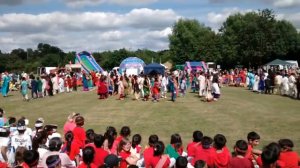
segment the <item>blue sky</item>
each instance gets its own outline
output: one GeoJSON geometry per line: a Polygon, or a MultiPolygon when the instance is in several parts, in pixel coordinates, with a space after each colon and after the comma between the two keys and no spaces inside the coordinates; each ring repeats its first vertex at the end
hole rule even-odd
{"type": "Polygon", "coordinates": [[[113,50],[123,48],[133,50],[146,48],[153,50],[159,50],[168,49],[168,36],[172,31],[172,25],[180,18],[187,18],[196,19],[208,26],[217,31],[229,15],[234,14],[238,12],[243,13],[260,9],[269,8],[274,10],[278,19],[285,19],[293,23],[298,30],[300,30],[300,0],[253,0],[249,1],[245,0],[0,0],[0,50],[3,52],[9,52],[13,49],[18,48],[31,48],[35,49],[38,43],[47,43],[57,46],[65,51],[79,51],[83,50],[94,51],[98,51],[113,50]]]}

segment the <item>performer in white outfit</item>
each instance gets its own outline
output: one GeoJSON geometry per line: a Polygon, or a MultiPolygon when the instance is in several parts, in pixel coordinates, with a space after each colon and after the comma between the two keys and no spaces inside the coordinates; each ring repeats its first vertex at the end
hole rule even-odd
{"type": "Polygon", "coordinates": [[[201,70],[199,77],[198,76],[199,90],[199,96],[201,97],[205,96],[205,92],[206,86],[205,79],[206,81],[204,74],[203,76],[203,72],[201,70]]]}

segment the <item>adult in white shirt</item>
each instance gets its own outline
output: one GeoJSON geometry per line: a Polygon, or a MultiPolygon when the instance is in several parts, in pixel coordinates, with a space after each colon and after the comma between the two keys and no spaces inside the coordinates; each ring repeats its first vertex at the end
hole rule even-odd
{"type": "Polygon", "coordinates": [[[285,96],[288,95],[289,89],[289,83],[288,76],[289,75],[285,74],[282,80],[281,87],[281,94],[285,96]]]}
{"type": "Polygon", "coordinates": [[[205,92],[206,86],[205,81],[206,81],[203,71],[201,71],[199,77],[198,76],[199,90],[199,96],[201,97],[205,96],[205,92]]]}
{"type": "Polygon", "coordinates": [[[168,80],[168,76],[167,78],[165,74],[162,78],[161,83],[161,97],[163,98],[167,98],[166,94],[167,96],[167,90],[168,80]]]}
{"type": "Polygon", "coordinates": [[[275,83],[274,93],[276,94],[280,94],[280,90],[281,88],[280,87],[282,82],[282,78],[283,79],[281,74],[278,72],[277,71],[277,75],[276,73],[274,84],[275,83]]]}
{"type": "Polygon", "coordinates": [[[293,97],[294,99],[296,96],[296,84],[295,86],[296,82],[296,79],[293,72],[292,74],[291,72],[291,74],[288,79],[289,85],[289,96],[293,97]]]}
{"type": "Polygon", "coordinates": [[[47,86],[47,82],[45,78],[46,77],[42,77],[41,79],[42,83],[42,97],[45,97],[46,96],[48,92],[46,91],[45,91],[47,86]]]}
{"type": "Polygon", "coordinates": [[[213,100],[216,101],[220,98],[221,92],[220,94],[220,90],[217,79],[214,78],[216,77],[214,77],[212,85],[212,90],[213,100]]]}
{"type": "Polygon", "coordinates": [[[56,76],[51,79],[53,86],[53,94],[57,94],[59,90],[59,78],[57,74],[56,75],[56,76]]]}
{"type": "Polygon", "coordinates": [[[59,78],[59,85],[58,83],[59,87],[59,93],[61,93],[65,92],[64,78],[63,80],[63,78],[59,78]]]}

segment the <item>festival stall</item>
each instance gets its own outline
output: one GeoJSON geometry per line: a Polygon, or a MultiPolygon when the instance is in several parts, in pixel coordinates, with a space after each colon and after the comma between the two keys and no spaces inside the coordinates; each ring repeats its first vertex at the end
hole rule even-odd
{"type": "Polygon", "coordinates": [[[145,64],[144,61],[139,58],[135,57],[129,57],[125,59],[121,62],[121,63],[119,67],[119,71],[122,75],[123,74],[126,72],[127,75],[137,75],[141,73],[144,69],[145,64]]]}
{"type": "Polygon", "coordinates": [[[264,65],[265,67],[266,65],[266,69],[270,69],[270,67],[275,67],[281,69],[286,69],[293,66],[294,65],[290,63],[279,59],[276,59],[264,65]]]}
{"type": "Polygon", "coordinates": [[[206,63],[203,61],[195,62],[197,61],[187,61],[185,64],[185,70],[192,71],[207,71],[208,68],[207,67],[206,63]]]}
{"type": "Polygon", "coordinates": [[[163,75],[165,72],[165,67],[163,65],[156,63],[152,63],[147,65],[144,67],[144,74],[147,75],[154,75],[159,74],[163,75]]]}

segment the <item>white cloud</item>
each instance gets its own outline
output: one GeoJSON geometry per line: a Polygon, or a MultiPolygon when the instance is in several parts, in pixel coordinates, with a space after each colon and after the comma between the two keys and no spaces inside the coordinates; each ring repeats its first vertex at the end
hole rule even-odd
{"type": "Polygon", "coordinates": [[[296,13],[288,14],[281,14],[277,15],[277,16],[276,18],[280,20],[284,19],[291,22],[296,28],[298,31],[300,28],[300,12],[296,13]]]}
{"type": "Polygon", "coordinates": [[[67,6],[72,7],[79,8],[77,7],[89,6],[93,6],[106,3],[107,4],[121,5],[128,6],[136,6],[148,4],[153,3],[159,1],[157,0],[62,0],[66,2],[67,6]]]}
{"type": "Polygon", "coordinates": [[[279,8],[283,8],[292,7],[299,6],[300,4],[300,0],[268,0],[271,1],[274,6],[279,8]]]}
{"type": "Polygon", "coordinates": [[[210,12],[207,14],[207,18],[208,26],[210,26],[213,30],[217,31],[230,15],[233,15],[237,13],[240,13],[245,14],[243,13],[254,11],[250,9],[244,10],[242,10],[236,7],[233,8],[226,8],[219,13],[215,12],[210,12]]]}
{"type": "Polygon", "coordinates": [[[171,32],[171,27],[179,17],[173,10],[155,10],[144,8],[140,9],[136,9],[124,14],[97,12],[69,13],[56,12],[39,14],[31,14],[13,13],[0,15],[0,42],[1,50],[8,52],[13,49],[18,48],[35,48],[38,43],[48,43],[52,45],[55,45],[66,51],[84,49],[92,51],[98,51],[119,49],[124,47],[133,49],[144,48],[159,50],[168,48],[168,36],[171,32]]]}

